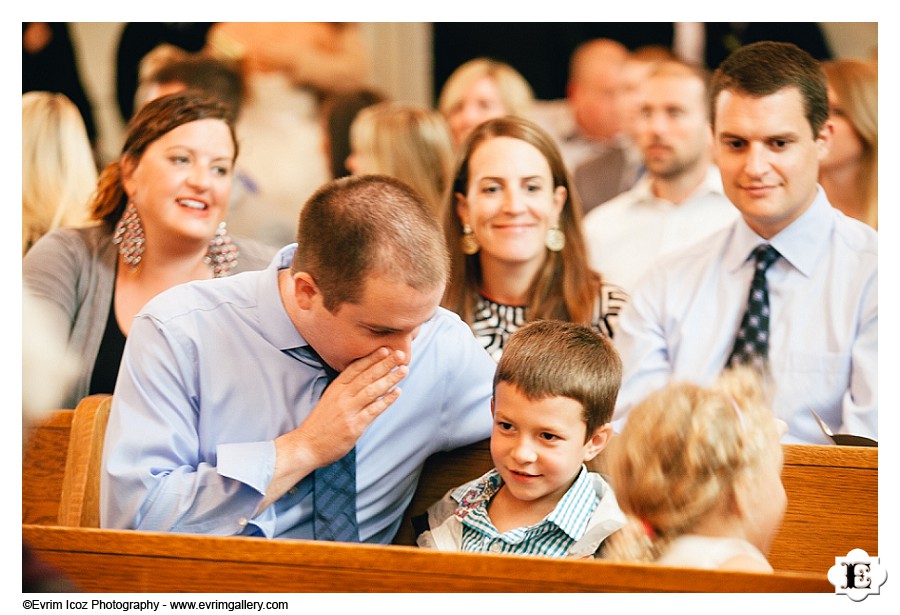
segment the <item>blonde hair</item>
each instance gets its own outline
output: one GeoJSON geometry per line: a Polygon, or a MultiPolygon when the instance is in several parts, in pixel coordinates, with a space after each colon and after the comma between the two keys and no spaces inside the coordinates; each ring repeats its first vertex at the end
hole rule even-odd
{"type": "Polygon", "coordinates": [[[442,303],[444,307],[457,313],[466,323],[473,324],[474,308],[482,280],[480,254],[465,255],[459,246],[463,235],[463,226],[456,209],[456,194],[466,195],[468,189],[471,157],[481,144],[496,137],[507,137],[523,141],[533,146],[543,155],[550,169],[554,187],[565,187],[567,196],[559,218],[559,227],[565,237],[565,247],[559,252],[548,251],[545,263],[529,288],[528,320],[547,319],[565,320],[590,326],[594,307],[601,283],[600,275],[589,268],[587,249],[581,227],[581,207],[560,152],[550,136],[533,122],[520,118],[507,116],[487,121],[476,127],[461,145],[455,167],[451,189],[445,196],[443,214],[444,232],[452,263],[451,275],[442,303]]]}
{"type": "Polygon", "coordinates": [[[448,116],[454,107],[462,99],[465,92],[473,83],[484,77],[489,78],[495,83],[507,115],[524,116],[529,112],[534,101],[534,94],[532,88],[524,77],[508,64],[486,58],[476,58],[461,65],[452,73],[443,86],[438,101],[438,108],[444,116],[448,116]]]}
{"type": "Polygon", "coordinates": [[[76,106],[63,94],[36,91],[22,94],[22,247],[23,255],[43,234],[60,227],[77,227],[86,225],[91,221],[88,204],[97,182],[98,172],[84,122],[76,106]]]}
{"type": "Polygon", "coordinates": [[[871,62],[851,59],[838,59],[822,63],[828,84],[834,91],[840,101],[843,112],[862,142],[863,148],[861,183],[857,190],[866,205],[862,221],[877,229],[878,183],[878,82],[877,65],[871,62]]]}
{"type": "Polygon", "coordinates": [[[367,169],[367,173],[388,175],[406,182],[421,194],[437,214],[449,181],[453,160],[453,146],[450,131],[443,116],[434,110],[413,105],[385,102],[370,106],[360,111],[350,126],[350,137],[351,151],[365,158],[371,166],[367,169]]]}
{"type": "Polygon", "coordinates": [[[610,453],[609,462],[610,480],[620,506],[635,524],[647,529],[654,538],[650,540],[646,533],[642,536],[647,542],[644,549],[635,549],[636,536],[627,531],[609,544],[609,554],[620,559],[655,559],[667,542],[690,531],[731,496],[736,482],[759,468],[763,459],[774,452],[779,443],[779,436],[765,389],[757,373],[747,368],[737,368],[724,373],[709,388],[687,383],[673,383],[649,396],[632,410],[610,453]]]}

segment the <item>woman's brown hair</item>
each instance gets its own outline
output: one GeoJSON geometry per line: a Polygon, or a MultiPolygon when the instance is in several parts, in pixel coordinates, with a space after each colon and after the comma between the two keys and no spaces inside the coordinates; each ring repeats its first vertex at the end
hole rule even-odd
{"type": "Polygon", "coordinates": [[[484,142],[497,137],[508,137],[524,141],[538,149],[550,167],[554,188],[562,186],[566,189],[567,197],[560,214],[559,227],[565,237],[565,247],[559,252],[548,251],[546,261],[531,284],[527,308],[529,320],[546,319],[563,320],[590,325],[600,286],[600,276],[589,268],[586,246],[581,229],[581,206],[560,153],[550,136],[530,120],[513,117],[503,117],[487,121],[476,128],[462,145],[457,160],[450,191],[444,201],[444,231],[451,257],[451,277],[441,305],[460,315],[463,320],[471,324],[476,297],[481,286],[482,271],[479,254],[467,255],[461,251],[460,242],[463,235],[462,223],[456,211],[457,194],[466,195],[468,188],[470,159],[477,148],[484,142]]]}
{"type": "Polygon", "coordinates": [[[112,229],[123,215],[128,199],[124,189],[122,174],[122,164],[127,159],[137,163],[151,144],[172,130],[184,124],[204,119],[220,119],[228,125],[234,145],[235,158],[237,157],[238,145],[230,109],[227,105],[202,93],[188,90],[158,98],[149,102],[137,112],[128,125],[122,151],[118,159],[107,165],[100,175],[96,192],[90,206],[93,219],[102,221],[112,229]]]}

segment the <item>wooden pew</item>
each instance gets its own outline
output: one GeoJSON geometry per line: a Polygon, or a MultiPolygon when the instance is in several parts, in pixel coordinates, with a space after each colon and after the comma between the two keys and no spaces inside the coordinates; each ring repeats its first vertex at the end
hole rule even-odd
{"type": "Polygon", "coordinates": [[[104,436],[111,403],[111,395],[95,395],[84,398],[74,410],[57,410],[29,429],[23,448],[22,491],[23,523],[91,527],[99,527],[99,480],[104,436]]]}
{"type": "Polygon", "coordinates": [[[32,524],[56,525],[58,521],[60,499],[69,440],[74,410],[67,409],[54,411],[32,426],[25,428],[25,438],[23,444],[22,483],[22,522],[32,524]]]}
{"type": "MultiPolygon", "coordinates": [[[[785,463],[783,478],[789,501],[785,519],[769,557],[776,570],[825,574],[836,556],[844,556],[853,548],[865,549],[870,556],[877,556],[877,448],[784,445],[785,463]]],[[[96,527],[98,518],[97,486],[99,482],[99,463],[110,400],[110,396],[93,396],[82,401],[76,411],[59,410],[32,431],[25,445],[23,460],[23,524],[62,525],[96,527]]],[[[406,512],[395,545],[414,545],[414,538],[410,518],[423,512],[449,489],[481,474],[491,467],[488,441],[484,441],[456,451],[435,455],[426,462],[416,495],[406,512]]],[[[591,468],[599,471],[605,470],[605,458],[600,458],[591,468]]]]}
{"type": "MultiPolygon", "coordinates": [[[[776,570],[806,572],[826,574],[836,557],[846,556],[852,548],[861,548],[874,557],[878,552],[878,448],[785,444],[782,480],[787,494],[788,504],[783,524],[774,542],[768,559],[776,570]]],[[[394,544],[415,545],[411,518],[423,512],[450,489],[482,474],[492,467],[488,440],[458,450],[434,455],[427,461],[419,486],[405,515],[394,544]]],[[[607,460],[604,454],[589,465],[593,471],[605,472],[607,460]]]]}
{"type": "Polygon", "coordinates": [[[834,592],[825,576],[796,573],[760,574],[682,569],[612,563],[595,560],[569,560],[486,554],[446,553],[399,546],[354,545],[294,540],[269,540],[241,537],[216,537],[143,532],[23,525],[23,539],[41,558],[65,572],[76,585],[88,592],[220,593],[373,592],[651,592],[834,592]]]}
{"type": "Polygon", "coordinates": [[[844,557],[853,548],[863,549],[871,556],[878,555],[878,449],[865,447],[798,445],[783,445],[784,463],[782,479],[787,495],[788,503],[784,521],[770,551],[769,560],[775,569],[826,573],[835,562],[835,557],[844,557]]]}

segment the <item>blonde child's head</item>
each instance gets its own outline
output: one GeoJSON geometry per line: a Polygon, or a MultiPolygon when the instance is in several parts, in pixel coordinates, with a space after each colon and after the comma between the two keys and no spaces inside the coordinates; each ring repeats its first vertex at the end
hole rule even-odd
{"type": "Polygon", "coordinates": [[[667,541],[721,521],[723,526],[739,526],[741,535],[765,553],[781,521],[784,510],[784,492],[780,480],[781,463],[780,430],[768,403],[763,386],[755,372],[742,368],[724,373],[712,386],[704,387],[687,383],[674,383],[652,394],[631,411],[609,459],[610,479],[622,509],[654,537],[652,547],[636,559],[652,559],[667,541]]]}

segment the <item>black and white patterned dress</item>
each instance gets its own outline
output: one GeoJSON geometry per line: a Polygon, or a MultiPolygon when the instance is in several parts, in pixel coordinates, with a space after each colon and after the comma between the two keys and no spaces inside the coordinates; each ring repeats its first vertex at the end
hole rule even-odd
{"type": "MultiPolygon", "coordinates": [[[[510,306],[497,303],[479,294],[474,310],[472,329],[475,335],[495,361],[499,361],[506,342],[510,335],[524,325],[527,321],[526,308],[522,306],[510,306]]],[[[595,302],[592,320],[592,328],[606,337],[613,338],[616,325],[620,311],[628,299],[627,293],[619,287],[611,284],[602,284],[597,302],[595,302]]]]}

